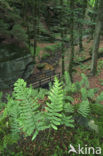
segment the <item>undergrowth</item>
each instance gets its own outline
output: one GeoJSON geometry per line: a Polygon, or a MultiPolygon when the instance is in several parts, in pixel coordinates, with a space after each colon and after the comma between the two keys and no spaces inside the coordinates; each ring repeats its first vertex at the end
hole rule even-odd
{"type": "Polygon", "coordinates": [[[95,94],[97,91],[97,89],[90,89],[88,80],[86,76],[82,73],[82,79],[80,82],[72,83],[70,80],[69,74],[65,71],[65,79],[64,83],[59,81],[56,77],[53,85],[50,85],[50,90],[46,90],[40,89],[40,91],[32,88],[32,86],[28,88],[26,82],[22,79],[18,79],[14,86],[14,90],[12,96],[8,96],[8,102],[2,106],[2,99],[0,105],[0,124],[1,122],[0,131],[1,140],[0,143],[0,153],[6,155],[4,154],[10,155],[12,152],[20,154],[20,152],[24,154],[29,151],[29,156],[32,149],[32,154],[34,153],[44,155],[42,154],[51,155],[59,155],[58,152],[62,154],[67,154],[70,142],[76,145],[80,143],[81,145],[86,144],[92,145],[93,141],[97,146],[101,143],[101,147],[103,147],[102,141],[103,139],[103,122],[102,115],[103,111],[103,106],[99,104],[103,99],[103,92],[96,97],[95,94]],[[48,151],[47,149],[50,149],[54,147],[52,150],[48,151]],[[11,149],[11,145],[13,146],[13,150],[11,149]],[[92,143],[90,138],[93,139],[92,143]],[[45,97],[47,97],[45,101],[45,97]],[[41,140],[39,143],[39,139],[41,140]]]}

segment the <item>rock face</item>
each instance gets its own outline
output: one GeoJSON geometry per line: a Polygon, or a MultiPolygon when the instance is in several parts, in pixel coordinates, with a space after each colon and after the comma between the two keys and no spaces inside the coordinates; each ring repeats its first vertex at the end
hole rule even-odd
{"type": "Polygon", "coordinates": [[[28,49],[26,48],[21,48],[15,45],[0,45],[0,90],[8,88],[10,85],[10,84],[14,83],[17,79],[21,77],[25,79],[27,79],[30,75],[32,72],[34,66],[32,57],[28,49]]]}

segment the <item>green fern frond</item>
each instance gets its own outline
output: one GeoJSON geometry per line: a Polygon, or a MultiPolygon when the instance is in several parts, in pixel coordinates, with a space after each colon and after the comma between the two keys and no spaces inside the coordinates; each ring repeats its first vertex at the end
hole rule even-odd
{"type": "Polygon", "coordinates": [[[33,97],[33,93],[35,92],[36,94],[38,93],[31,88],[32,87],[28,88],[26,87],[26,83],[21,79],[22,80],[19,79],[16,83],[14,89],[14,95],[16,100],[19,101],[20,115],[20,117],[18,119],[19,124],[21,128],[26,135],[28,136],[33,135],[32,140],[35,139],[35,138],[38,134],[40,130],[44,130],[49,127],[46,123],[45,113],[39,111],[39,109],[38,109],[40,105],[38,103],[37,97],[42,98],[41,94],[43,93],[41,89],[41,92],[35,97],[33,97]]]}
{"type": "Polygon", "coordinates": [[[75,83],[72,83],[70,77],[69,73],[66,71],[64,75],[65,82],[64,93],[65,94],[66,93],[70,93],[68,92],[73,93],[77,91],[77,89],[75,83]]]}
{"type": "Polygon", "coordinates": [[[74,125],[74,119],[73,121],[72,116],[66,116],[63,112],[62,115],[62,119],[61,124],[63,124],[68,127],[72,127],[73,129],[74,125]]]}
{"type": "Polygon", "coordinates": [[[98,97],[97,95],[96,102],[97,103],[99,103],[103,101],[103,91],[98,97]]]}
{"type": "Polygon", "coordinates": [[[18,117],[18,121],[20,125],[20,126],[23,130],[28,136],[31,135],[36,127],[35,123],[37,110],[39,106],[39,104],[37,102],[37,97],[32,98],[32,88],[26,88],[26,82],[23,81],[25,80],[20,79],[15,83],[14,87],[15,86],[14,88],[15,100],[19,101],[20,115],[19,119],[18,117]]]}
{"type": "Polygon", "coordinates": [[[87,93],[87,89],[85,88],[81,88],[81,92],[82,100],[87,100],[88,94],[87,93]]]}
{"type": "Polygon", "coordinates": [[[88,96],[89,98],[93,98],[95,95],[94,96],[95,90],[96,89],[89,89],[88,92],[88,96]]]}
{"type": "Polygon", "coordinates": [[[69,102],[73,102],[74,100],[71,96],[65,95],[64,96],[64,100],[68,100],[69,102]]]}
{"type": "Polygon", "coordinates": [[[70,76],[68,72],[66,71],[65,70],[64,76],[65,80],[65,84],[66,86],[70,86],[70,88],[72,84],[70,76]]]}
{"type": "Polygon", "coordinates": [[[64,106],[64,111],[69,113],[73,113],[74,111],[74,107],[69,103],[65,103],[64,106]]]}
{"type": "Polygon", "coordinates": [[[81,88],[82,87],[89,88],[89,84],[88,79],[85,74],[82,73],[81,75],[82,79],[80,83],[81,88]]]}
{"type": "Polygon", "coordinates": [[[52,128],[57,130],[57,125],[60,125],[61,117],[62,117],[61,112],[63,109],[63,90],[61,84],[57,78],[55,77],[54,85],[51,89],[48,97],[50,101],[50,103],[48,102],[46,103],[47,107],[46,105],[47,115],[47,117],[50,123],[50,125],[52,128]]]}
{"type": "Polygon", "coordinates": [[[82,116],[86,118],[89,114],[90,111],[89,102],[87,99],[86,101],[82,101],[79,106],[78,113],[82,115],[82,116]]]}
{"type": "Polygon", "coordinates": [[[12,110],[10,114],[10,121],[11,131],[13,136],[18,135],[19,135],[20,131],[20,127],[18,121],[18,109],[15,105],[13,108],[12,106],[12,110]]]}

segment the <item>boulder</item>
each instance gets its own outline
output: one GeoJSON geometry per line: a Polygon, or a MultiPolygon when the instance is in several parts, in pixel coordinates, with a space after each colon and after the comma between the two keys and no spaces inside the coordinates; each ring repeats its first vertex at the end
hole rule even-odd
{"type": "Polygon", "coordinates": [[[6,88],[10,87],[10,85],[14,83],[18,78],[22,78],[27,79],[31,74],[33,70],[34,66],[33,59],[29,51],[30,50],[26,48],[22,48],[16,45],[10,44],[12,45],[4,45],[6,44],[2,45],[4,44],[0,45],[0,90],[6,89],[6,88]]]}

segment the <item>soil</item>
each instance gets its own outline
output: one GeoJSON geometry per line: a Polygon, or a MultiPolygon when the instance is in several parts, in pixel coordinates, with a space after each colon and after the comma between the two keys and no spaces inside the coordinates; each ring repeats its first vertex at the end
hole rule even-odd
{"type": "MultiPolygon", "coordinates": [[[[84,49],[85,52],[77,52],[79,51],[79,47],[77,46],[75,46],[75,57],[85,57],[85,59],[89,57],[90,57],[89,51],[92,47],[93,43],[93,40],[88,43],[88,39],[84,39],[83,41],[83,45],[84,49]]],[[[91,88],[97,88],[97,87],[99,88],[99,92],[103,91],[103,84],[102,86],[100,80],[103,80],[103,68],[100,73],[97,75],[92,77],[88,77],[88,78],[90,85],[91,88]]],[[[80,66],[78,66],[76,67],[75,65],[76,73],[73,74],[73,79],[74,83],[76,81],[80,81],[81,79],[81,73],[85,73],[87,75],[89,74],[90,70],[86,69],[86,70],[80,68],[80,66]]],[[[68,48],[65,54],[65,70],[68,70],[68,60],[70,48],[69,50],[68,48]]],[[[61,67],[62,61],[60,57],[58,64],[55,68],[55,70],[58,74],[59,71],[59,73],[63,72],[60,70],[62,69],[61,67]]],[[[89,61],[84,63],[84,65],[90,66],[89,65],[91,64],[91,60],[89,61]]],[[[99,48],[103,48],[103,40],[101,40],[99,48]]],[[[44,47],[48,45],[44,43],[43,43],[38,45],[41,47],[44,47]]],[[[101,60],[103,60],[103,58],[98,59],[101,60]]],[[[43,53],[41,50],[41,54],[43,53]]],[[[48,44],[51,45],[53,44],[48,44]]]]}

